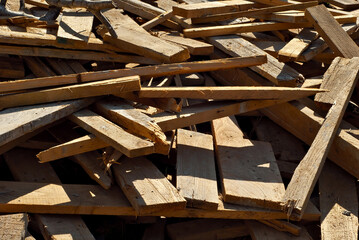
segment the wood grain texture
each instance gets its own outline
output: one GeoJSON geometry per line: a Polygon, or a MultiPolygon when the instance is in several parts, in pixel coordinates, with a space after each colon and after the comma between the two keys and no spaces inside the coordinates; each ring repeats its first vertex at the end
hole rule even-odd
{"type": "Polygon", "coordinates": [[[117,182],[121,187],[124,193],[138,214],[146,214],[156,212],[163,210],[167,211],[186,208],[186,200],[179,194],[177,190],[157,168],[157,167],[144,157],[140,158],[136,158],[132,159],[126,158],[118,165],[117,164],[113,166],[113,172],[117,182]]]}
{"type": "Polygon", "coordinates": [[[16,214],[0,215],[0,239],[13,240],[25,239],[25,237],[27,230],[28,221],[28,217],[26,213],[20,213],[16,214]]]}
{"type": "Polygon", "coordinates": [[[356,179],[348,174],[337,166],[330,162],[327,162],[324,167],[319,180],[320,202],[320,208],[322,213],[321,220],[321,239],[325,240],[344,239],[358,239],[358,200],[356,188],[356,179]]]}
{"type": "Polygon", "coordinates": [[[218,195],[216,174],[214,154],[213,143],[213,139],[211,135],[204,134],[192,131],[182,129],[178,129],[177,134],[177,167],[176,165],[177,172],[176,187],[181,195],[187,200],[187,206],[192,207],[206,209],[217,209],[218,205],[218,195]]]}
{"type": "Polygon", "coordinates": [[[235,119],[227,117],[212,121],[212,131],[214,136],[218,168],[221,178],[222,188],[224,201],[237,204],[241,204],[249,206],[263,207],[273,209],[280,209],[280,204],[284,194],[285,190],[275,158],[271,147],[269,143],[244,139],[244,135],[239,128],[235,119]]]}

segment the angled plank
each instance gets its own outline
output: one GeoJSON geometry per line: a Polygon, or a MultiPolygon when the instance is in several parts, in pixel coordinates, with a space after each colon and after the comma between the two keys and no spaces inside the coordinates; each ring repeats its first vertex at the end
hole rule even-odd
{"type": "Polygon", "coordinates": [[[24,56],[21,58],[23,58],[26,64],[32,73],[37,77],[45,77],[54,76],[56,75],[52,69],[50,69],[48,65],[43,62],[40,58],[36,57],[28,57],[24,56]]]}
{"type": "Polygon", "coordinates": [[[267,54],[267,63],[257,66],[249,67],[254,71],[266,78],[270,81],[277,85],[282,86],[295,86],[297,81],[301,81],[305,79],[301,74],[287,65],[278,61],[278,60],[268,54],[248,41],[239,36],[235,35],[226,36],[212,37],[208,38],[209,42],[224,52],[232,56],[236,57],[240,56],[244,57],[246,56],[250,56],[254,54],[267,54]]]}
{"type": "Polygon", "coordinates": [[[305,97],[319,93],[319,89],[300,88],[282,87],[251,87],[253,86],[245,87],[224,87],[162,87],[161,88],[155,87],[142,87],[138,93],[140,98],[167,98],[172,97],[176,98],[205,99],[218,99],[225,100],[227,99],[234,100],[267,99],[285,99],[295,97],[299,99],[305,97]]]}
{"type": "Polygon", "coordinates": [[[271,209],[280,209],[282,200],[285,190],[275,158],[271,147],[269,143],[244,139],[244,134],[239,128],[234,117],[227,117],[212,121],[212,131],[214,136],[217,160],[218,165],[221,178],[222,190],[223,197],[225,202],[245,205],[250,206],[263,207],[271,209]]]}
{"type": "Polygon", "coordinates": [[[71,115],[69,119],[77,124],[86,130],[92,133],[127,156],[132,157],[140,156],[150,154],[154,152],[154,144],[148,141],[142,139],[131,134],[127,132],[117,125],[89,110],[82,110],[71,115]]]}
{"type": "Polygon", "coordinates": [[[166,12],[162,14],[161,14],[147,22],[141,25],[142,28],[148,31],[149,30],[154,27],[162,23],[168,19],[170,19],[173,15],[173,14],[172,10],[166,12]]]}
{"type": "Polygon", "coordinates": [[[358,200],[356,188],[356,179],[348,174],[333,163],[327,162],[324,167],[321,175],[319,179],[320,203],[321,213],[322,211],[321,222],[321,239],[325,240],[336,239],[345,239],[349,240],[358,238],[358,218],[357,214],[358,210],[358,200]]]}
{"type": "Polygon", "coordinates": [[[337,55],[346,58],[359,57],[359,48],[356,43],[352,40],[348,34],[343,30],[324,5],[319,5],[319,6],[307,8],[305,12],[306,18],[312,23],[314,27],[329,46],[337,55]]]}
{"type": "Polygon", "coordinates": [[[0,78],[6,78],[15,79],[24,78],[25,76],[25,72],[23,60],[17,57],[0,57],[0,78]]]}
{"type": "Polygon", "coordinates": [[[25,239],[25,237],[27,230],[28,221],[28,217],[26,213],[20,213],[16,214],[0,215],[0,239],[13,240],[25,239]]]}
{"type": "Polygon", "coordinates": [[[132,159],[126,158],[118,165],[113,166],[113,172],[117,182],[121,187],[124,193],[135,209],[137,213],[142,214],[150,213],[163,210],[169,211],[175,209],[183,209],[186,205],[186,200],[179,194],[177,190],[157,168],[157,167],[144,157],[140,158],[136,158],[132,159]]]}
{"type": "Polygon", "coordinates": [[[0,109],[12,107],[24,106],[57,101],[91,97],[105,95],[122,92],[135,91],[140,89],[140,80],[139,76],[132,76],[134,77],[129,77],[107,80],[100,81],[74,85],[30,92],[25,93],[21,93],[10,95],[0,96],[0,109]]]}
{"type": "Polygon", "coordinates": [[[65,41],[62,39],[69,39],[77,41],[81,41],[88,42],[91,33],[93,22],[94,17],[92,13],[80,8],[70,9],[64,8],[62,12],[62,16],[57,33],[57,37],[58,41],[65,41]]]}
{"type": "Polygon", "coordinates": [[[178,129],[177,134],[177,144],[176,142],[177,149],[177,174],[176,187],[181,195],[187,200],[187,206],[192,207],[206,209],[217,209],[218,205],[218,194],[217,185],[215,164],[213,144],[213,139],[211,135],[204,134],[192,131],[182,129],[178,129]]]}
{"type": "Polygon", "coordinates": [[[311,194],[317,181],[336,134],[350,98],[354,90],[357,81],[359,77],[359,70],[356,68],[359,63],[359,58],[353,58],[351,59],[339,59],[347,66],[343,67],[347,70],[351,70],[344,80],[342,79],[343,82],[341,90],[338,94],[334,104],[330,109],[322,125],[313,141],[309,150],[296,169],[283,197],[283,210],[287,211],[288,215],[294,215],[300,219],[309,200],[311,194]],[[354,66],[352,67],[346,68],[349,66],[354,66]]]}

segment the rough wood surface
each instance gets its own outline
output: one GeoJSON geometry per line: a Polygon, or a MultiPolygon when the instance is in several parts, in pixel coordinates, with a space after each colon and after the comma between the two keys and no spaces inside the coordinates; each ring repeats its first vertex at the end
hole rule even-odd
{"type": "Polygon", "coordinates": [[[25,237],[27,230],[28,221],[28,217],[26,213],[19,213],[17,214],[0,215],[0,239],[13,240],[20,240],[25,239],[25,237]]]}
{"type": "Polygon", "coordinates": [[[178,129],[177,134],[177,168],[176,166],[177,172],[176,187],[179,192],[187,201],[187,206],[192,207],[206,209],[217,209],[218,205],[218,195],[216,174],[214,154],[213,143],[213,136],[182,129],[178,129]]]}

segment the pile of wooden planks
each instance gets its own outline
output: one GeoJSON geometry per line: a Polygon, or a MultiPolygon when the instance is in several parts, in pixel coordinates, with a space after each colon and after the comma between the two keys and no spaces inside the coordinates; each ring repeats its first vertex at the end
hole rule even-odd
{"type": "Polygon", "coordinates": [[[273,0],[184,0],[177,2],[173,0],[142,1],[138,0],[69,1],[61,0],[25,0],[25,4],[9,0],[1,2],[0,45],[0,239],[145,239],[358,239],[359,120],[359,64],[358,29],[359,3],[354,0],[330,0],[322,4],[315,1],[273,0]]]}

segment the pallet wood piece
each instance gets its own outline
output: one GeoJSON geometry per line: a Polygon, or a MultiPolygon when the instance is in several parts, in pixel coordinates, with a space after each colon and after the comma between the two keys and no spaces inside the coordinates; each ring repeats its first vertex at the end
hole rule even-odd
{"type": "Polygon", "coordinates": [[[135,157],[150,154],[154,152],[154,144],[151,142],[142,139],[131,134],[127,132],[117,125],[89,110],[82,110],[71,115],[69,119],[77,124],[86,130],[92,133],[105,142],[109,144],[124,154],[129,157],[135,157]]]}
{"type": "Polygon", "coordinates": [[[24,78],[25,74],[24,65],[22,59],[18,58],[10,57],[0,57],[0,78],[8,78],[13,79],[24,78]]]}
{"type": "MultiPolygon", "coordinates": [[[[60,180],[53,169],[50,164],[38,164],[33,150],[27,150],[16,148],[4,154],[6,162],[16,180],[27,182],[39,182],[44,183],[48,182],[61,184],[60,180]]],[[[76,239],[91,240],[95,239],[83,221],[80,216],[48,215],[36,215],[35,217],[40,227],[40,229],[45,239],[63,239],[61,238],[68,239],[63,235],[68,235],[68,238],[76,239]]]]}
{"type": "Polygon", "coordinates": [[[244,134],[239,128],[235,118],[226,117],[212,121],[212,131],[214,136],[217,160],[219,170],[221,177],[222,191],[223,197],[225,202],[250,206],[261,207],[272,209],[280,209],[280,204],[284,194],[285,190],[273,152],[269,143],[244,139],[244,134]]]}
{"type": "Polygon", "coordinates": [[[211,135],[204,134],[192,131],[182,129],[178,129],[177,134],[177,168],[177,175],[176,187],[181,195],[187,200],[187,206],[204,209],[217,209],[218,205],[218,195],[216,175],[214,154],[213,143],[213,139],[211,135]]]}
{"type": "Polygon", "coordinates": [[[58,75],[63,75],[75,73],[65,61],[65,60],[58,58],[46,58],[46,61],[51,67],[58,75]]]}
{"type": "Polygon", "coordinates": [[[127,24],[121,24],[119,15],[122,14],[121,10],[116,9],[112,9],[100,12],[107,18],[118,37],[114,37],[105,31],[98,30],[98,32],[102,37],[105,41],[110,43],[121,48],[124,48],[131,52],[167,63],[175,62],[179,62],[187,60],[190,56],[188,50],[176,45],[160,39],[147,33],[143,33],[142,31],[138,31],[130,26],[127,26],[127,24]],[[134,38],[137,41],[133,41],[134,38]]]}
{"type": "Polygon", "coordinates": [[[224,52],[234,57],[243,56],[241,57],[248,56],[255,54],[267,54],[267,63],[257,66],[249,67],[254,71],[266,78],[270,81],[277,85],[282,86],[295,86],[297,81],[301,81],[305,79],[300,73],[269,55],[248,41],[236,35],[226,36],[212,37],[208,38],[209,42],[224,52]]]}
{"type": "MultiPolygon", "coordinates": [[[[101,156],[97,151],[83,153],[70,157],[70,159],[77,163],[81,166],[91,179],[95,181],[105,189],[109,189],[112,184],[112,180],[108,173],[105,171],[105,167],[102,161],[101,156]]],[[[54,127],[48,129],[49,132],[58,142],[63,143],[67,142],[71,140],[75,137],[78,137],[78,133],[72,128],[73,127],[66,122],[58,126],[54,127]]]]}
{"type": "Polygon", "coordinates": [[[59,145],[53,146],[37,154],[40,163],[43,163],[63,158],[72,156],[83,153],[88,152],[107,147],[110,145],[104,142],[91,133],[90,135],[86,135],[82,137],[77,138],[59,145]]]}
{"type": "Polygon", "coordinates": [[[332,239],[358,239],[358,218],[357,214],[358,208],[358,200],[356,188],[356,179],[348,174],[333,163],[327,162],[323,169],[322,173],[319,179],[320,201],[320,206],[322,214],[321,221],[321,239],[325,240],[332,239]]]}
{"type": "Polygon", "coordinates": [[[137,135],[145,137],[155,142],[155,143],[169,147],[168,143],[166,141],[166,137],[159,126],[156,124],[152,118],[142,113],[133,107],[128,103],[122,100],[113,98],[113,99],[102,100],[102,101],[96,103],[96,110],[102,115],[113,122],[122,126],[126,128],[130,132],[137,135]]]}
{"type": "Polygon", "coordinates": [[[252,17],[250,16],[265,14],[290,10],[299,10],[304,9],[308,7],[317,5],[318,3],[315,1],[308,1],[310,2],[306,2],[286,5],[277,6],[273,6],[255,9],[249,9],[245,11],[236,12],[232,13],[219,14],[194,18],[192,19],[192,23],[195,24],[211,22],[220,21],[237,18],[244,17],[252,17]]]}
{"type": "Polygon", "coordinates": [[[75,73],[80,73],[87,72],[87,68],[86,70],[81,63],[77,60],[68,60],[66,61],[67,63],[73,71],[75,73]]]}
{"type": "Polygon", "coordinates": [[[94,99],[81,99],[83,100],[78,100],[54,103],[23,107],[11,108],[0,112],[0,121],[1,125],[0,136],[0,146],[4,146],[4,145],[13,141],[25,135],[50,124],[58,120],[66,117],[74,112],[79,110],[93,103],[94,99]]]}
{"type": "Polygon", "coordinates": [[[36,91],[3,96],[0,97],[0,109],[37,104],[44,103],[67,100],[92,97],[122,92],[135,91],[140,89],[140,80],[139,76],[134,76],[132,77],[127,77],[115,79],[94,82],[79,84],[68,86],[36,91]]]}
{"type": "Polygon", "coordinates": [[[25,0],[25,3],[29,4],[43,8],[48,9],[49,7],[49,6],[45,0],[25,0]]]}
{"type": "Polygon", "coordinates": [[[142,87],[138,93],[140,98],[165,98],[172,97],[176,98],[205,99],[217,99],[226,100],[230,99],[235,100],[264,99],[285,99],[295,97],[299,99],[305,97],[319,93],[319,89],[301,88],[279,87],[251,87],[253,86],[245,87],[224,87],[163,87],[159,88],[155,87],[142,87]],[[306,89],[306,91],[302,90],[306,89]]]}
{"type": "Polygon", "coordinates": [[[200,219],[183,222],[175,223],[167,225],[167,231],[171,240],[189,240],[212,239],[228,239],[237,238],[249,235],[247,228],[242,220],[230,220],[220,219],[216,220],[210,219],[200,219]]]}
{"type": "MultiPolygon", "coordinates": [[[[313,25],[309,22],[291,23],[275,22],[271,22],[266,22],[244,23],[222,26],[217,26],[201,27],[185,29],[183,31],[184,37],[194,38],[215,36],[226,35],[249,32],[260,32],[271,31],[292,29],[301,28],[307,28],[313,25]]],[[[356,16],[349,17],[345,16],[337,16],[333,21],[341,24],[348,23],[356,23],[356,16]]]]}
{"type": "Polygon", "coordinates": [[[144,157],[131,159],[126,158],[118,165],[113,166],[113,172],[117,182],[132,205],[138,214],[144,214],[158,211],[165,209],[168,211],[172,209],[183,209],[186,205],[186,200],[179,194],[177,190],[157,168],[157,167],[144,157]]]}
{"type": "Polygon", "coordinates": [[[357,1],[349,0],[328,0],[328,4],[329,3],[335,6],[342,8],[344,10],[349,10],[358,9],[359,7],[359,3],[357,1]]]}
{"type": "Polygon", "coordinates": [[[219,1],[199,3],[183,5],[178,5],[173,7],[173,14],[181,16],[188,18],[197,18],[208,15],[218,14],[232,12],[236,12],[246,10],[253,7],[255,4],[249,1],[228,0],[226,1],[219,1]]]}
{"type": "Polygon", "coordinates": [[[333,17],[326,8],[326,6],[320,5],[319,6],[307,8],[305,12],[306,18],[312,23],[314,27],[329,46],[338,56],[341,56],[346,58],[359,57],[359,48],[356,44],[344,30],[340,26],[337,21],[335,21],[333,17]]]}
{"type": "Polygon", "coordinates": [[[63,15],[59,24],[59,28],[57,33],[57,37],[61,42],[64,39],[69,39],[77,41],[81,41],[88,42],[92,28],[93,21],[94,17],[92,13],[80,8],[70,9],[65,8],[62,12],[63,15]]]}
{"type": "Polygon", "coordinates": [[[149,30],[154,27],[160,24],[168,19],[169,19],[173,16],[173,12],[172,11],[168,11],[162,14],[161,14],[147,22],[141,25],[141,27],[148,31],[149,30]]]}
{"type": "Polygon", "coordinates": [[[319,34],[315,31],[312,29],[304,28],[306,29],[301,30],[301,32],[291,40],[280,50],[278,54],[279,56],[279,60],[283,62],[286,61],[290,61],[297,60],[300,55],[304,52],[304,50],[308,48],[311,42],[318,38],[319,34]]]}
{"type": "MultiPolygon", "coordinates": [[[[306,205],[317,181],[332,143],[336,134],[350,98],[354,90],[354,88],[359,77],[359,71],[354,69],[354,71],[349,71],[343,80],[341,91],[338,91],[338,95],[334,105],[330,109],[316,136],[313,141],[309,150],[296,169],[283,197],[283,210],[287,211],[288,215],[294,214],[300,219],[306,205]]],[[[339,59],[346,65],[345,68],[349,65],[357,66],[359,62],[359,58],[350,59],[339,59]]],[[[337,76],[341,78],[339,69],[333,74],[340,74],[337,76]]]]}
{"type": "Polygon", "coordinates": [[[149,66],[127,69],[110,70],[94,72],[83,73],[52,77],[46,77],[35,79],[28,79],[6,82],[0,82],[0,92],[5,92],[29,89],[42,87],[59,86],[59,85],[74,84],[78,83],[79,79],[83,82],[88,82],[109,79],[130,76],[138,75],[142,77],[156,77],[180,74],[192,73],[225,69],[241,67],[245,67],[262,64],[264,64],[263,53],[258,55],[251,54],[250,56],[244,57],[237,57],[215,60],[210,60],[194,62],[188,62],[169,64],[165,64],[153,66],[149,66]]]}
{"type": "MultiPolygon", "coordinates": [[[[328,48],[328,45],[325,40],[321,37],[317,38],[319,39],[314,40],[304,52],[299,56],[298,60],[304,62],[305,62],[309,61],[328,48]]],[[[343,24],[342,26],[343,30],[349,34],[350,35],[354,33],[357,29],[357,25],[354,23],[352,24],[343,24]]]]}
{"type": "Polygon", "coordinates": [[[14,214],[0,215],[0,239],[13,240],[24,239],[27,231],[28,219],[28,217],[26,213],[17,213],[19,214],[14,214]]]}
{"type": "Polygon", "coordinates": [[[315,88],[320,87],[320,86],[323,82],[323,77],[321,76],[317,78],[307,79],[305,81],[302,85],[301,87],[304,88],[308,87],[311,88],[315,88]]]}
{"type": "Polygon", "coordinates": [[[269,240],[280,239],[297,240],[295,239],[302,240],[312,240],[312,238],[306,230],[305,228],[302,228],[301,232],[299,236],[295,236],[288,233],[279,231],[263,224],[257,221],[249,220],[251,221],[245,221],[248,228],[250,232],[252,239],[257,240],[264,239],[269,240]]]}
{"type": "Polygon", "coordinates": [[[161,219],[161,220],[153,224],[152,224],[146,228],[144,233],[142,237],[142,240],[165,240],[165,230],[166,224],[165,220],[161,219]]]}
{"type": "Polygon", "coordinates": [[[178,44],[187,48],[189,51],[191,55],[210,55],[213,51],[214,48],[213,45],[193,39],[187,38],[185,38],[174,32],[169,33],[160,31],[155,31],[154,33],[160,38],[170,42],[178,44]]]}
{"type": "Polygon", "coordinates": [[[56,76],[56,75],[40,58],[36,57],[28,57],[24,56],[21,58],[23,58],[26,64],[34,75],[37,77],[43,77],[56,76]]]}
{"type": "Polygon", "coordinates": [[[290,221],[276,220],[257,220],[260,222],[275,229],[279,231],[291,233],[292,234],[298,236],[300,235],[301,227],[298,226],[289,222],[290,221]]]}

